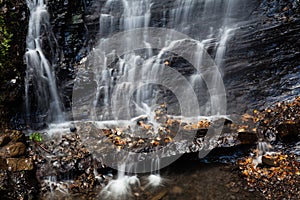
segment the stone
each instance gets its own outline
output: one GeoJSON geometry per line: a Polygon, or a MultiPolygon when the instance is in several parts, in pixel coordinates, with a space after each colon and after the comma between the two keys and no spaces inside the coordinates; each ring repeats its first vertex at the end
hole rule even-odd
{"type": "Polygon", "coordinates": [[[283,142],[291,142],[298,141],[299,139],[300,128],[300,124],[295,122],[289,121],[287,122],[286,122],[279,124],[276,128],[278,132],[278,135],[283,142]]]}
{"type": "Polygon", "coordinates": [[[238,135],[238,139],[241,143],[242,144],[253,144],[258,141],[258,137],[256,133],[252,132],[239,132],[238,135]]]}
{"type": "Polygon", "coordinates": [[[30,158],[7,158],[6,161],[7,166],[7,170],[14,171],[24,171],[33,170],[34,168],[34,164],[32,159],[30,158]]]}
{"type": "Polygon", "coordinates": [[[6,159],[0,157],[0,169],[6,170],[8,167],[7,166],[6,159]]]}
{"type": "Polygon", "coordinates": [[[280,165],[276,162],[277,158],[277,155],[276,157],[269,155],[264,155],[262,158],[262,163],[269,166],[274,167],[276,167],[280,165]]]}
{"type": "Polygon", "coordinates": [[[15,130],[7,130],[6,132],[10,137],[13,142],[17,142],[22,141],[24,140],[25,136],[21,131],[15,130]]]}
{"type": "Polygon", "coordinates": [[[73,132],[74,132],[78,129],[75,127],[70,127],[70,131],[73,132]]]}
{"type": "Polygon", "coordinates": [[[0,149],[0,157],[4,158],[11,157],[17,157],[23,155],[24,155],[26,147],[25,144],[21,143],[22,142],[19,142],[15,143],[11,143],[5,146],[0,149]]]}
{"type": "Polygon", "coordinates": [[[183,189],[182,188],[178,186],[174,186],[171,191],[172,194],[179,195],[183,193],[183,189]]]}
{"type": "Polygon", "coordinates": [[[163,197],[167,195],[168,191],[169,190],[164,189],[166,190],[163,190],[159,192],[154,196],[150,199],[152,200],[158,200],[163,199],[163,197]]]}
{"type": "Polygon", "coordinates": [[[5,135],[1,135],[0,138],[0,147],[8,144],[11,140],[11,139],[6,133],[5,135]]]}

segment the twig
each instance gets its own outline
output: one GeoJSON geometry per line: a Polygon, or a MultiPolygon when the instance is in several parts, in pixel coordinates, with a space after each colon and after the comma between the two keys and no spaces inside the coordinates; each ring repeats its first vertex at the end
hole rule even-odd
{"type": "Polygon", "coordinates": [[[44,147],[40,144],[36,142],[34,143],[39,146],[39,147],[45,151],[50,154],[51,152],[44,147]]]}

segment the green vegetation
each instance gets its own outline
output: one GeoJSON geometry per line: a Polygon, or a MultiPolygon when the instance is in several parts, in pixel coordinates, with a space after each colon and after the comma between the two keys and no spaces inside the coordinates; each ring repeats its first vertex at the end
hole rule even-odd
{"type": "Polygon", "coordinates": [[[0,127],[6,127],[5,123],[14,115],[15,115],[14,111],[18,109],[16,105],[22,106],[23,87],[25,71],[26,67],[24,63],[23,55],[25,54],[26,44],[26,37],[28,21],[28,9],[24,1],[16,0],[0,0],[0,127]]]}
{"type": "Polygon", "coordinates": [[[8,53],[10,46],[10,42],[13,35],[13,34],[8,32],[7,28],[4,22],[4,20],[2,16],[0,16],[0,66],[1,68],[5,67],[3,65],[6,61],[6,57],[8,54],[8,53]]]}
{"type": "Polygon", "coordinates": [[[32,133],[29,137],[29,139],[35,142],[42,142],[43,139],[42,138],[41,133],[37,132],[32,133]]]}

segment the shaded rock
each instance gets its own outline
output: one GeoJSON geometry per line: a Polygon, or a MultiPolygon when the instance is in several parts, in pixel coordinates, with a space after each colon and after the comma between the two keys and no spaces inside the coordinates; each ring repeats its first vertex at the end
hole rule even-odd
{"type": "Polygon", "coordinates": [[[1,135],[0,138],[0,146],[3,146],[8,144],[11,140],[11,139],[8,135],[4,134],[6,135],[1,135]]]}
{"type": "Polygon", "coordinates": [[[155,195],[155,196],[150,199],[152,200],[159,200],[163,198],[163,197],[167,195],[168,191],[169,190],[164,189],[166,190],[163,190],[155,195]]]}
{"type": "Polygon", "coordinates": [[[264,155],[262,158],[262,163],[269,166],[274,167],[280,166],[279,165],[276,160],[277,160],[277,157],[274,157],[270,155],[264,155]]]}
{"type": "Polygon", "coordinates": [[[10,139],[14,142],[18,142],[25,141],[25,136],[21,131],[15,130],[6,130],[6,134],[10,136],[10,139]]]}
{"type": "Polygon", "coordinates": [[[1,199],[37,199],[38,192],[38,188],[37,186],[38,184],[35,178],[34,171],[16,171],[16,172],[5,170],[1,170],[0,168],[0,191],[1,199]]]}
{"type": "Polygon", "coordinates": [[[177,195],[178,194],[182,194],[183,193],[183,189],[182,188],[178,186],[174,186],[171,191],[171,193],[177,195]]]}
{"type": "Polygon", "coordinates": [[[278,125],[277,128],[278,134],[281,140],[285,142],[289,142],[298,141],[299,139],[300,128],[300,124],[293,122],[285,122],[283,123],[278,125]]]}
{"type": "Polygon", "coordinates": [[[0,157],[0,169],[6,170],[8,167],[7,166],[6,159],[0,157]]]}
{"type": "Polygon", "coordinates": [[[252,132],[239,132],[238,135],[238,140],[243,144],[253,144],[258,141],[258,137],[256,133],[252,132]]]}

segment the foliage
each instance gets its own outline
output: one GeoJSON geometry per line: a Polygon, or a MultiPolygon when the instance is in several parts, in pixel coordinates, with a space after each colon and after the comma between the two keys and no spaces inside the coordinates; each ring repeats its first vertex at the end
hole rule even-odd
{"type": "Polygon", "coordinates": [[[0,16],[0,68],[2,68],[4,67],[3,64],[4,63],[10,47],[10,42],[13,35],[13,34],[8,32],[7,28],[4,22],[3,16],[0,16]]]}
{"type": "Polygon", "coordinates": [[[18,106],[22,106],[23,85],[24,81],[23,79],[25,72],[26,67],[24,63],[23,55],[25,54],[26,44],[26,37],[28,21],[28,9],[25,1],[19,0],[0,0],[0,127],[4,125],[14,114],[15,110],[19,110],[18,106]]]}
{"type": "Polygon", "coordinates": [[[29,139],[35,142],[41,142],[43,140],[41,134],[42,133],[36,132],[32,133],[29,137],[29,139]]]}

